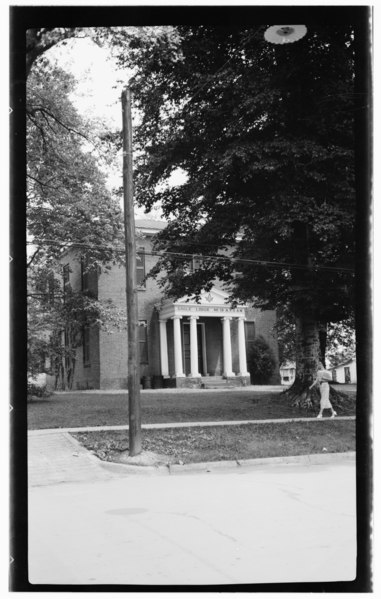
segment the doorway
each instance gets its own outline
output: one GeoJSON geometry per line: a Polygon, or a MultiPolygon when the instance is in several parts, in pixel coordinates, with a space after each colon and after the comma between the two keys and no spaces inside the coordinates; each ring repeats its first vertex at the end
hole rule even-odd
{"type": "MultiPolygon", "coordinates": [[[[197,322],[197,336],[198,358],[198,371],[201,375],[205,375],[207,370],[206,365],[206,354],[205,331],[205,323],[201,323],[197,322]]],[[[184,322],[183,325],[183,357],[184,373],[188,376],[191,372],[190,347],[190,323],[184,322]]]]}

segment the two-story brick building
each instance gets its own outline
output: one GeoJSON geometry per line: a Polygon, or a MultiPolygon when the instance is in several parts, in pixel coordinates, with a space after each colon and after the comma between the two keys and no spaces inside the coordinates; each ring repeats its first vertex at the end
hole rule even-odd
{"type": "MultiPolygon", "coordinates": [[[[183,387],[200,387],[216,384],[223,379],[233,385],[246,385],[250,383],[250,377],[247,367],[247,352],[256,336],[261,335],[267,340],[277,357],[277,344],[271,332],[275,319],[274,311],[261,311],[244,304],[234,308],[227,303],[227,294],[217,286],[202,295],[201,302],[188,301],[185,297],[175,301],[165,299],[155,280],[144,278],[158,259],[151,254],[153,236],[165,227],[165,223],[149,220],[137,220],[137,263],[140,363],[140,374],[144,385],[183,387]]],[[[83,347],[78,349],[73,387],[77,389],[127,389],[127,331],[121,330],[110,333],[94,327],[85,330],[83,347]]],[[[111,270],[100,275],[86,271],[78,260],[68,254],[64,258],[64,284],[70,284],[73,289],[89,290],[101,301],[111,299],[118,308],[126,309],[126,279],[124,269],[113,265],[111,270]]],[[[273,383],[279,383],[279,369],[275,368],[273,383]]]]}

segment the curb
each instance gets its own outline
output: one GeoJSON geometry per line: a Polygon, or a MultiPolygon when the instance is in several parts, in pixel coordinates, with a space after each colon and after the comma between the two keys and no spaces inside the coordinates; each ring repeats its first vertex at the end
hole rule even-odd
{"type": "Polygon", "coordinates": [[[126,474],[173,475],[195,473],[212,473],[217,471],[221,471],[235,469],[239,470],[253,468],[260,466],[283,465],[322,465],[333,462],[337,460],[354,461],[356,457],[356,452],[346,452],[344,453],[312,454],[296,456],[288,456],[239,460],[194,463],[190,464],[172,464],[156,466],[136,466],[103,461],[94,456],[102,468],[118,474],[126,474]]]}

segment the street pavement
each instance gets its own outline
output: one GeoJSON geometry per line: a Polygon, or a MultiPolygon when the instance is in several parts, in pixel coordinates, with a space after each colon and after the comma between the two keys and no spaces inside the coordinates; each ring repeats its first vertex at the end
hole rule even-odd
{"type": "MultiPolygon", "coordinates": [[[[29,436],[29,455],[33,463],[29,483],[29,581],[34,584],[85,584],[200,585],[258,583],[350,581],[356,577],[356,520],[355,461],[353,456],[338,455],[325,463],[259,463],[249,467],[189,473],[185,471],[173,476],[118,474],[102,467],[96,458],[71,441],[67,433],[45,436],[45,440],[61,437],[58,444],[65,448],[66,462],[61,462],[61,469],[66,467],[66,475],[54,480],[54,474],[43,460],[43,434],[29,436]],[[77,465],[76,473],[69,473],[74,461],[77,465]]],[[[62,452],[50,446],[50,455],[62,460],[62,452]]]]}

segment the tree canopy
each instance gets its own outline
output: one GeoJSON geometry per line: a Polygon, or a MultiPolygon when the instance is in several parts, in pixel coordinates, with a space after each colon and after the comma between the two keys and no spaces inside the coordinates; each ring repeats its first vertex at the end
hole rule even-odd
{"type": "Polygon", "coordinates": [[[259,308],[270,309],[287,306],[298,322],[297,333],[300,337],[297,373],[309,381],[318,362],[318,323],[342,321],[353,311],[355,227],[354,119],[356,106],[354,80],[354,29],[346,25],[315,25],[307,23],[307,35],[297,43],[273,45],[263,39],[266,26],[246,27],[181,26],[164,30],[154,39],[130,42],[130,51],[120,55],[120,63],[137,68],[132,87],[141,121],[136,130],[136,144],[139,157],[136,172],[137,200],[149,210],[158,201],[170,225],[160,234],[157,249],[165,251],[154,270],[165,290],[170,295],[198,294],[219,279],[230,290],[232,299],[249,301],[259,308]],[[178,168],[186,174],[186,182],[174,187],[168,185],[168,179],[178,168]],[[189,255],[200,256],[198,270],[188,269],[189,255]]]}
{"type": "MultiPolygon", "coordinates": [[[[34,60],[27,83],[27,225],[30,248],[28,255],[28,373],[35,374],[41,367],[41,356],[50,355],[50,372],[56,374],[56,384],[70,387],[74,373],[77,347],[81,345],[84,326],[107,328],[107,322],[119,327],[125,320],[125,316],[108,302],[100,302],[96,297],[68,288],[63,293],[63,252],[69,249],[86,263],[85,269],[91,272],[109,269],[112,262],[119,262],[124,258],[119,249],[123,233],[123,223],[119,199],[111,193],[106,180],[107,167],[111,159],[108,146],[104,149],[97,122],[89,122],[78,114],[70,98],[75,84],[75,78],[50,61],[46,46],[34,60]]],[[[55,40],[62,34],[53,32],[49,35],[55,40]]]]}
{"type": "Polygon", "coordinates": [[[286,264],[283,269],[236,261],[233,269],[230,261],[203,261],[201,269],[182,280],[177,277],[177,268],[185,261],[178,257],[164,258],[159,265],[169,273],[165,284],[170,292],[178,295],[191,289],[198,291],[216,277],[231,285],[232,292],[241,299],[254,299],[257,305],[266,308],[288,303],[313,305],[319,317],[332,319],[344,317],[351,301],[350,290],[353,276],[344,269],[353,267],[354,247],[354,76],[353,33],[349,27],[310,27],[307,36],[297,43],[273,47],[263,40],[264,27],[245,29],[200,26],[179,28],[128,55],[129,62],[138,61],[139,69],[133,84],[134,94],[143,118],[135,136],[141,155],[137,172],[137,190],[139,202],[148,208],[160,201],[165,216],[174,219],[161,235],[160,248],[191,254],[215,255],[233,245],[236,259],[260,260],[286,264]],[[177,167],[186,172],[187,182],[175,188],[162,186],[177,167]],[[338,270],[313,270],[321,264],[338,270]],[[288,264],[296,264],[302,268],[288,268],[288,264]]]}
{"type": "Polygon", "coordinates": [[[63,246],[78,243],[87,245],[94,264],[105,265],[114,259],[112,244],[122,235],[122,217],[119,203],[107,187],[105,169],[101,170],[102,164],[107,167],[106,154],[91,129],[90,124],[80,117],[69,98],[75,82],[72,76],[56,66],[51,65],[46,58],[41,58],[32,71],[28,80],[27,93],[27,208],[28,230],[35,246],[50,256],[58,259],[63,246]],[[108,245],[110,250],[103,249],[108,245]]]}

